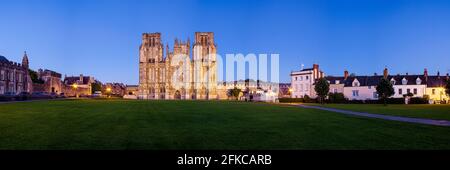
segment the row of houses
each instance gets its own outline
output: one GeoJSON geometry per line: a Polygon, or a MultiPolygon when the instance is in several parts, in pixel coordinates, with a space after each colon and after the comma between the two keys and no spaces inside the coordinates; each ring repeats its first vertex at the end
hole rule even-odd
{"type": "Polygon", "coordinates": [[[343,76],[325,76],[324,72],[320,70],[318,65],[314,63],[313,68],[309,68],[291,72],[291,98],[302,98],[306,95],[314,98],[316,96],[314,88],[314,82],[318,79],[324,77],[330,83],[330,92],[335,93],[343,93],[345,97],[351,100],[374,100],[379,99],[376,90],[376,86],[382,78],[388,79],[393,85],[395,93],[392,97],[395,98],[402,98],[407,94],[411,94],[415,97],[424,97],[425,95],[429,96],[431,102],[442,101],[448,101],[449,97],[445,92],[445,86],[447,81],[449,81],[449,74],[442,76],[439,72],[435,75],[429,75],[427,69],[424,69],[423,74],[419,75],[400,74],[394,75],[389,75],[389,70],[385,68],[382,75],[362,76],[349,75],[349,71],[345,70],[343,76]]]}
{"type": "Polygon", "coordinates": [[[63,76],[59,73],[48,69],[39,69],[35,72],[29,68],[29,61],[27,53],[25,52],[22,58],[22,63],[18,63],[10,61],[5,57],[0,55],[0,95],[8,95],[10,96],[24,94],[49,95],[74,96],[91,96],[92,94],[93,84],[100,84],[102,92],[120,96],[125,95],[127,86],[121,83],[107,83],[103,84],[91,76],[85,76],[81,74],[78,76],[63,76]]]}

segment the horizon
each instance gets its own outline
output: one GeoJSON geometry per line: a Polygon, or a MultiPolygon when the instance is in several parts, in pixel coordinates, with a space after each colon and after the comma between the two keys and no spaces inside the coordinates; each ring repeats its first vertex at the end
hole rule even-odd
{"type": "Polygon", "coordinates": [[[342,76],[345,69],[357,75],[371,75],[382,72],[386,66],[391,75],[404,74],[423,74],[424,67],[428,69],[429,75],[436,75],[439,70],[442,77],[450,71],[450,62],[446,62],[450,53],[450,28],[450,2],[440,1],[378,1],[372,0],[363,2],[350,0],[346,1],[329,0],[325,1],[252,1],[203,1],[199,0],[181,1],[175,0],[170,2],[162,1],[106,1],[102,0],[69,2],[56,0],[34,1],[14,1],[2,2],[4,13],[0,18],[6,25],[0,28],[0,54],[13,62],[21,62],[24,50],[28,55],[32,70],[47,69],[69,76],[85,75],[94,77],[103,83],[116,82],[137,86],[139,77],[138,67],[139,49],[142,33],[153,32],[160,32],[164,43],[168,43],[172,51],[175,38],[185,41],[189,38],[192,44],[195,31],[214,32],[218,53],[223,56],[228,53],[256,54],[265,53],[276,53],[280,55],[280,83],[290,83],[290,71],[299,71],[303,63],[306,69],[317,63],[327,76],[342,76]]]}

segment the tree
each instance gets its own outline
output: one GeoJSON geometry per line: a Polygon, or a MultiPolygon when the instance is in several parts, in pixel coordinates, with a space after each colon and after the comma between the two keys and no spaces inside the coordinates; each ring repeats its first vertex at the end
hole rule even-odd
{"type": "Polygon", "coordinates": [[[235,87],[234,89],[228,89],[227,92],[227,96],[230,97],[235,97],[236,100],[238,100],[238,98],[241,92],[241,89],[239,89],[235,87]]]}
{"type": "Polygon", "coordinates": [[[383,102],[386,107],[387,104],[387,99],[393,95],[394,94],[394,90],[393,86],[389,80],[385,78],[382,78],[378,84],[376,88],[377,93],[380,99],[384,101],[383,102]]]}
{"type": "Polygon", "coordinates": [[[241,92],[241,89],[239,89],[235,87],[232,92],[233,96],[237,99],[235,100],[238,100],[238,98],[241,92]]]}
{"type": "Polygon", "coordinates": [[[33,83],[42,84],[46,83],[43,81],[44,80],[38,78],[38,75],[36,71],[29,69],[28,72],[29,70],[29,74],[31,79],[33,83]]]}
{"type": "Polygon", "coordinates": [[[329,85],[328,81],[324,78],[320,78],[316,83],[314,88],[319,99],[320,103],[322,103],[323,104],[325,99],[329,92],[329,85]]]}
{"type": "Polygon", "coordinates": [[[101,91],[102,87],[102,84],[98,82],[95,82],[91,84],[92,94],[93,94],[97,91],[101,91]]]}

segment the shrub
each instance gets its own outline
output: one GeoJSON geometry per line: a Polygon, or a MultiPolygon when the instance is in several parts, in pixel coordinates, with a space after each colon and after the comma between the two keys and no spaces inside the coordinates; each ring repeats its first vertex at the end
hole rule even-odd
{"type": "Polygon", "coordinates": [[[279,102],[282,103],[293,103],[300,102],[304,102],[304,99],[302,98],[279,98],[279,102]]]}
{"type": "Polygon", "coordinates": [[[419,97],[412,97],[414,98],[410,98],[409,104],[428,104],[428,99],[419,97]]]}
{"type": "Polygon", "coordinates": [[[310,103],[311,98],[307,95],[303,95],[305,96],[303,98],[305,103],[310,103]]]}
{"type": "Polygon", "coordinates": [[[343,93],[329,93],[328,97],[329,96],[328,102],[331,103],[345,103],[346,101],[346,99],[343,93]]]}

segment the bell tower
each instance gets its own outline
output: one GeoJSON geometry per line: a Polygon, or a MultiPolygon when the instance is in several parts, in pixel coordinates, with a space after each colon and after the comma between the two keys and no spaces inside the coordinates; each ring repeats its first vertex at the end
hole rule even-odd
{"type": "Polygon", "coordinates": [[[216,45],[214,42],[214,36],[213,32],[195,32],[195,38],[193,50],[194,74],[194,95],[198,99],[213,99],[217,98],[217,83],[216,74],[217,70],[216,63],[216,45]]]}

